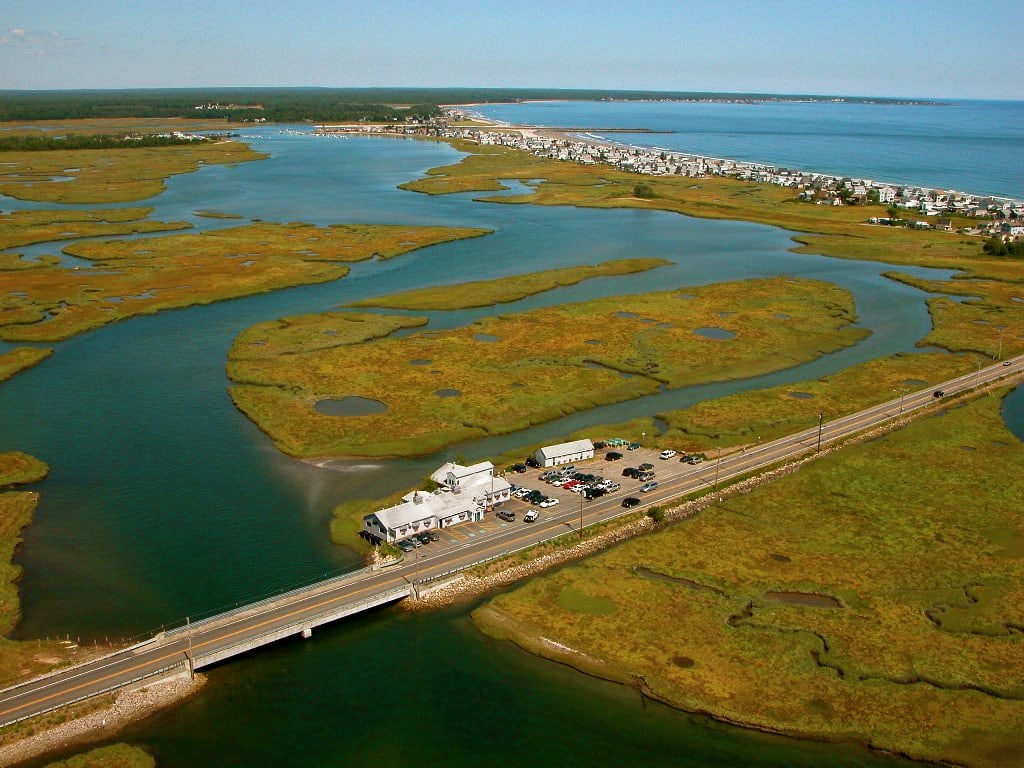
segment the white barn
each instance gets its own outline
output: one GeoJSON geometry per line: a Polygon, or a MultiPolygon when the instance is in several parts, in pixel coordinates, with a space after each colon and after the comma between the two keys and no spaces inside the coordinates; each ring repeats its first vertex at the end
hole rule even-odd
{"type": "Polygon", "coordinates": [[[588,439],[584,439],[540,448],[534,453],[534,458],[538,465],[547,467],[594,458],[594,444],[588,439]]]}

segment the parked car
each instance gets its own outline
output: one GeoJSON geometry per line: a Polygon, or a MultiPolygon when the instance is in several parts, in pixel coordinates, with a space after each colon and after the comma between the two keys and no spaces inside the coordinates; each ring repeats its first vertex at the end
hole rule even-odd
{"type": "Polygon", "coordinates": [[[569,465],[564,467],[559,470],[563,475],[567,475],[572,473],[576,471],[576,467],[573,465],[569,465]]]}
{"type": "Polygon", "coordinates": [[[656,475],[653,471],[646,471],[644,472],[640,472],[636,477],[636,479],[642,482],[646,482],[654,479],[656,475]]]}
{"type": "Polygon", "coordinates": [[[696,454],[686,455],[681,458],[680,461],[691,465],[695,465],[701,463],[704,459],[702,455],[696,454]]]}
{"type": "Polygon", "coordinates": [[[672,458],[677,455],[676,451],[669,449],[667,449],[662,451],[660,455],[660,459],[667,460],[672,458]]]}
{"type": "Polygon", "coordinates": [[[607,452],[604,458],[608,461],[614,461],[619,460],[623,458],[623,454],[615,451],[607,452]]]}
{"type": "Polygon", "coordinates": [[[424,532],[417,534],[414,538],[422,544],[428,544],[431,540],[429,532],[424,532]]]}
{"type": "Polygon", "coordinates": [[[627,450],[631,450],[629,451],[635,450],[640,448],[641,446],[639,442],[630,442],[627,446],[627,450]]]}
{"type": "Polygon", "coordinates": [[[622,470],[622,475],[626,477],[636,477],[639,471],[636,467],[628,467],[622,470]]]}
{"type": "Polygon", "coordinates": [[[515,513],[510,510],[502,509],[497,512],[497,517],[501,519],[506,521],[511,522],[515,521],[515,513]]]}
{"type": "Polygon", "coordinates": [[[591,500],[603,496],[608,492],[603,488],[599,486],[597,487],[592,487],[587,489],[584,493],[585,499],[591,500]]]}
{"type": "Polygon", "coordinates": [[[638,505],[641,503],[641,499],[636,497],[627,497],[622,500],[621,505],[626,508],[630,508],[638,505]]]}
{"type": "Polygon", "coordinates": [[[609,492],[613,492],[618,490],[622,487],[618,482],[614,481],[606,481],[602,486],[609,492]]]}
{"type": "Polygon", "coordinates": [[[640,492],[645,493],[652,492],[658,488],[658,482],[654,481],[644,483],[640,488],[640,492]]]}
{"type": "Polygon", "coordinates": [[[518,473],[523,473],[527,472],[528,468],[525,463],[517,463],[509,467],[509,470],[518,473]]]}
{"type": "Polygon", "coordinates": [[[408,538],[407,541],[412,544],[414,548],[419,548],[423,546],[423,543],[415,536],[408,538]]]}
{"type": "Polygon", "coordinates": [[[650,463],[643,463],[639,465],[639,470],[642,471],[654,470],[654,465],[650,463]]]}
{"type": "Polygon", "coordinates": [[[593,443],[595,450],[603,450],[606,446],[606,442],[604,441],[597,441],[593,443]]]}
{"type": "Polygon", "coordinates": [[[404,539],[397,542],[396,544],[400,550],[407,553],[413,551],[415,547],[408,539],[404,539]]]}
{"type": "Polygon", "coordinates": [[[524,462],[528,467],[537,468],[541,465],[532,457],[527,457],[524,462]]]}
{"type": "Polygon", "coordinates": [[[431,530],[428,534],[430,542],[436,542],[440,540],[439,532],[435,530],[431,530]]]}
{"type": "Polygon", "coordinates": [[[539,511],[531,509],[525,513],[523,520],[524,522],[529,523],[535,522],[539,517],[539,511]]]}
{"type": "Polygon", "coordinates": [[[548,508],[557,505],[559,502],[559,500],[554,498],[547,498],[539,503],[538,506],[542,508],[548,508]]]}

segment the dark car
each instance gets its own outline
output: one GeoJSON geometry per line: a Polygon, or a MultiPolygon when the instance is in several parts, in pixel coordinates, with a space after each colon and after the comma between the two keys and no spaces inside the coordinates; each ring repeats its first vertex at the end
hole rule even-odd
{"type": "Polygon", "coordinates": [[[644,463],[639,465],[639,470],[644,471],[653,470],[655,465],[648,463],[644,463]]]}
{"type": "Polygon", "coordinates": [[[436,542],[440,540],[440,534],[435,530],[431,530],[428,534],[429,540],[432,542],[436,542]]]}
{"type": "Polygon", "coordinates": [[[536,468],[540,466],[538,462],[532,457],[528,457],[530,458],[525,459],[525,464],[529,467],[536,468]]]}
{"type": "Polygon", "coordinates": [[[630,508],[641,504],[641,499],[636,497],[626,497],[621,501],[621,506],[626,508],[630,508]]]}
{"type": "Polygon", "coordinates": [[[598,441],[594,443],[594,446],[595,450],[602,450],[606,447],[606,443],[603,441],[598,441]]]}
{"type": "Polygon", "coordinates": [[[432,540],[428,532],[421,532],[423,533],[416,534],[415,537],[421,544],[429,544],[432,540]]]}
{"type": "Polygon", "coordinates": [[[528,469],[525,463],[518,463],[509,467],[509,471],[512,471],[518,473],[525,473],[528,469]]]}
{"type": "Polygon", "coordinates": [[[641,446],[639,442],[632,442],[627,445],[627,450],[635,450],[640,448],[641,446]]]}
{"type": "Polygon", "coordinates": [[[655,472],[651,471],[645,471],[637,474],[636,479],[642,482],[653,480],[656,477],[655,472]]]}
{"type": "Polygon", "coordinates": [[[506,521],[511,522],[515,521],[515,514],[513,511],[504,509],[500,510],[496,513],[499,518],[506,521]]]}
{"type": "Polygon", "coordinates": [[[594,488],[589,488],[585,491],[584,495],[586,499],[591,500],[597,498],[606,494],[606,489],[599,487],[592,487],[594,488]]]}
{"type": "Polygon", "coordinates": [[[622,471],[622,475],[626,477],[631,477],[635,478],[639,471],[636,467],[627,467],[622,471]]]}
{"type": "Polygon", "coordinates": [[[619,460],[623,458],[623,454],[615,451],[607,452],[604,458],[608,461],[614,461],[619,460]]]}
{"type": "Polygon", "coordinates": [[[935,390],[932,395],[936,398],[940,398],[944,397],[945,394],[943,390],[935,390]]]}
{"type": "Polygon", "coordinates": [[[409,539],[404,539],[397,542],[396,544],[400,550],[407,553],[413,551],[415,547],[409,539]]]}

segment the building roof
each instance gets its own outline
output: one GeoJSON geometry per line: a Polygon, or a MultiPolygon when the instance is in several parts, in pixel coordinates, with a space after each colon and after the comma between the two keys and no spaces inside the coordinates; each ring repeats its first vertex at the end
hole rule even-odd
{"type": "Polygon", "coordinates": [[[487,473],[488,478],[493,475],[494,465],[490,462],[487,461],[468,466],[464,466],[451,462],[446,462],[430,476],[436,482],[443,484],[448,484],[448,475],[453,475],[457,481],[462,481],[465,479],[481,473],[487,473]]]}
{"type": "Polygon", "coordinates": [[[588,439],[584,439],[543,447],[537,451],[544,456],[550,458],[561,456],[569,454],[583,453],[594,450],[593,443],[588,439]]]}

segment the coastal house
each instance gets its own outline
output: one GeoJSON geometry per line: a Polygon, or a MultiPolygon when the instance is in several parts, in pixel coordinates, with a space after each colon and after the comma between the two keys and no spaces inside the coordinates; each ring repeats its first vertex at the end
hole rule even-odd
{"type": "Polygon", "coordinates": [[[593,444],[589,439],[585,439],[539,448],[534,455],[534,459],[540,467],[548,467],[593,458],[595,449],[593,444]]]}
{"type": "Polygon", "coordinates": [[[483,520],[486,509],[511,497],[511,485],[503,478],[493,476],[493,464],[485,462],[466,467],[448,461],[430,476],[440,486],[434,492],[414,491],[404,496],[401,503],[365,516],[361,534],[372,541],[393,543],[430,530],[441,529],[466,522],[483,520]]]}

